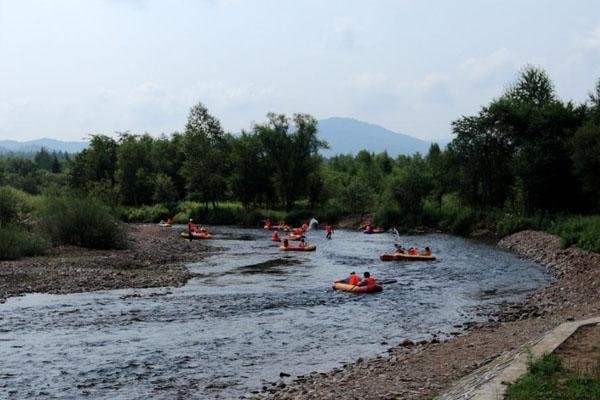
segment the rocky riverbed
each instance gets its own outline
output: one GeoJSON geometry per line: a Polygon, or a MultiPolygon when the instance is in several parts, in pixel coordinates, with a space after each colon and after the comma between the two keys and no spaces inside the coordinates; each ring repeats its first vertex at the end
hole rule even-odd
{"type": "Polygon", "coordinates": [[[14,261],[0,261],[0,304],[10,297],[34,292],[43,293],[61,294],[111,289],[180,286],[194,275],[181,264],[187,261],[197,261],[201,259],[213,249],[204,242],[183,240],[168,229],[162,229],[155,225],[127,225],[128,246],[126,250],[109,251],[91,250],[72,247],[62,247],[54,249],[48,256],[28,258],[14,261]]]}
{"type": "Polygon", "coordinates": [[[455,381],[479,367],[493,360],[501,354],[514,349],[566,321],[600,314],[600,255],[572,247],[562,250],[559,237],[545,233],[532,231],[524,231],[505,238],[499,242],[498,246],[514,251],[521,256],[544,265],[555,279],[549,286],[541,288],[527,298],[524,303],[504,305],[500,311],[490,316],[487,322],[469,326],[466,333],[449,340],[440,340],[432,335],[431,339],[416,344],[407,340],[400,345],[389,350],[388,355],[370,359],[359,358],[354,362],[326,373],[311,373],[306,376],[288,377],[283,373],[280,381],[263,387],[262,391],[251,393],[248,397],[274,399],[336,399],[341,397],[351,399],[429,399],[449,388],[455,381]]]}

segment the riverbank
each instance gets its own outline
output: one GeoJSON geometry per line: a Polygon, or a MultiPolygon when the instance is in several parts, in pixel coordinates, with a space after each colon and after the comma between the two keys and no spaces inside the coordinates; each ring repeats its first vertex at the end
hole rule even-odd
{"type": "Polygon", "coordinates": [[[312,373],[306,376],[297,377],[292,381],[282,381],[253,394],[257,398],[280,399],[338,399],[343,392],[343,398],[380,399],[429,399],[441,393],[459,379],[477,368],[490,362],[503,353],[512,350],[566,321],[600,314],[600,299],[597,295],[600,285],[600,254],[592,253],[573,247],[561,249],[558,236],[536,231],[524,231],[509,236],[500,241],[498,245],[546,267],[555,279],[550,285],[539,289],[520,304],[508,304],[483,323],[473,325],[462,335],[447,341],[433,337],[416,345],[408,340],[398,346],[390,349],[386,357],[380,356],[373,359],[361,359],[326,373],[312,373]]]}
{"type": "Polygon", "coordinates": [[[188,261],[198,261],[205,257],[213,249],[204,242],[183,240],[168,229],[162,229],[155,225],[127,225],[128,248],[124,250],[92,250],[73,247],[62,247],[54,249],[48,256],[26,258],[14,261],[0,261],[0,304],[10,297],[36,292],[41,293],[61,294],[101,290],[131,288],[160,287],[168,286],[173,287],[182,286],[194,275],[181,264],[188,261]]]}

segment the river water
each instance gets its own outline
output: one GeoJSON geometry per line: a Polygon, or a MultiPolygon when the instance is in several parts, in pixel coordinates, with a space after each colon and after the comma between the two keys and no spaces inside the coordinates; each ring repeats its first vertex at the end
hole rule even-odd
{"type": "Polygon", "coordinates": [[[439,260],[432,262],[380,262],[377,255],[391,250],[396,239],[390,234],[368,235],[347,231],[336,231],[330,241],[325,240],[323,231],[309,233],[307,241],[317,244],[316,252],[284,253],[268,240],[269,233],[262,230],[214,227],[212,244],[226,249],[222,253],[188,266],[200,275],[181,288],[130,289],[67,295],[47,295],[35,294],[10,299],[0,306],[0,398],[91,398],[108,399],[235,398],[279,379],[280,372],[296,375],[326,370],[362,356],[374,356],[407,338],[417,340],[449,335],[457,325],[482,319],[481,310],[509,301],[517,300],[550,280],[542,269],[495,247],[451,236],[439,234],[400,237],[403,246],[430,246],[439,260]],[[398,280],[385,286],[382,293],[360,296],[332,291],[329,286],[333,280],[346,277],[351,270],[361,273],[368,270],[379,280],[398,280]]]}

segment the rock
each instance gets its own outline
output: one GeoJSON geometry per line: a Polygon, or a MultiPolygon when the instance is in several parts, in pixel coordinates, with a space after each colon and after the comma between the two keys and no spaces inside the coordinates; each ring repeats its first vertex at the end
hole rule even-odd
{"type": "Polygon", "coordinates": [[[280,375],[280,378],[286,377],[290,377],[291,375],[287,373],[283,372],[280,372],[279,377],[280,375]]]}
{"type": "Polygon", "coordinates": [[[414,342],[409,339],[406,339],[400,343],[400,346],[405,347],[410,347],[414,346],[414,342]]]}

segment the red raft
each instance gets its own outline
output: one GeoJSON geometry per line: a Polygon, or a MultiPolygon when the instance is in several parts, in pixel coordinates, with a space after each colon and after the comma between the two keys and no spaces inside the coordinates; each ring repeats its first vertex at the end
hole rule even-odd
{"type": "Polygon", "coordinates": [[[316,250],[316,246],[314,245],[308,245],[304,246],[280,246],[280,250],[285,251],[314,251],[316,250]]]}
{"type": "Polygon", "coordinates": [[[380,261],[432,261],[436,259],[434,256],[416,255],[412,255],[405,253],[385,253],[380,256],[380,261]]]}
{"type": "Polygon", "coordinates": [[[358,294],[369,293],[375,293],[380,292],[384,289],[381,285],[377,284],[369,286],[359,286],[336,282],[332,284],[332,289],[337,290],[344,291],[358,294]]]}

